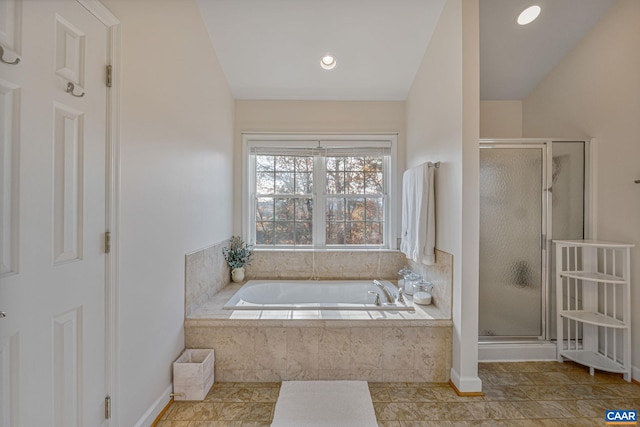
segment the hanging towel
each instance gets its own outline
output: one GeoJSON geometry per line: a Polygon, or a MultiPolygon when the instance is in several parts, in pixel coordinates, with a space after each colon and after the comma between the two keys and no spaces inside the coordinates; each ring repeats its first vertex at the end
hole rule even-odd
{"type": "Polygon", "coordinates": [[[435,265],[435,219],[434,176],[434,168],[431,168],[425,163],[404,172],[403,177],[402,200],[402,229],[400,249],[410,260],[428,265],[435,265]]]}

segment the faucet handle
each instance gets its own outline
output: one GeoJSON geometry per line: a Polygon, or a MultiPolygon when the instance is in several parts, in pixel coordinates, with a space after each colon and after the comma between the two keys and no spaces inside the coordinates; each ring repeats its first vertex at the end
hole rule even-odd
{"type": "Polygon", "coordinates": [[[374,291],[368,291],[368,294],[375,295],[375,300],[374,304],[377,306],[381,306],[380,294],[378,292],[374,291]]]}
{"type": "Polygon", "coordinates": [[[403,294],[404,294],[402,287],[399,287],[398,289],[398,293],[396,301],[397,303],[401,303],[404,304],[405,302],[403,294]]]}

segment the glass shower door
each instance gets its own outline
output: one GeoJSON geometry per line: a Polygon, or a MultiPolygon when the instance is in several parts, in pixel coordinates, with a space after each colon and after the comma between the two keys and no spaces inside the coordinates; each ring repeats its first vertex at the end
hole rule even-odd
{"type": "Polygon", "coordinates": [[[480,238],[479,337],[484,339],[498,337],[540,338],[544,336],[544,311],[546,276],[542,271],[546,268],[544,247],[546,220],[545,180],[546,174],[546,148],[545,144],[493,145],[482,144],[480,152],[480,238]]]}

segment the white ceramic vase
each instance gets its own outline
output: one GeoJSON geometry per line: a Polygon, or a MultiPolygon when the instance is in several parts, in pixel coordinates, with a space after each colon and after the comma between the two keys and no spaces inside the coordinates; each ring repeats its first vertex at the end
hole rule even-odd
{"type": "Polygon", "coordinates": [[[245,276],[245,271],[244,267],[239,267],[241,268],[236,268],[232,269],[231,274],[232,281],[237,283],[243,281],[245,276]]]}

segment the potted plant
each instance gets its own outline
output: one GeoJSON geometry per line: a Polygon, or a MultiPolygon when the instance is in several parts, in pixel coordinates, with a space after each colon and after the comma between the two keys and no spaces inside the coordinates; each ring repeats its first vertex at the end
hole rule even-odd
{"type": "Polygon", "coordinates": [[[229,246],[223,248],[223,255],[227,263],[231,269],[231,277],[234,282],[241,282],[244,278],[245,273],[244,266],[249,264],[253,253],[253,245],[250,245],[243,241],[240,236],[232,236],[229,243],[229,246]]]}

